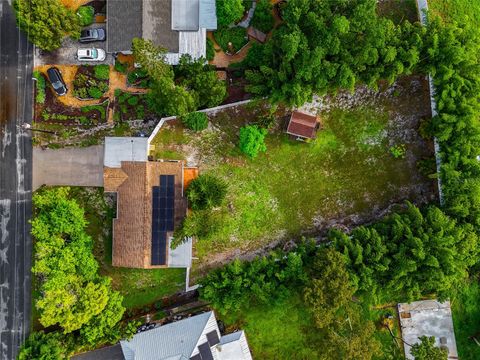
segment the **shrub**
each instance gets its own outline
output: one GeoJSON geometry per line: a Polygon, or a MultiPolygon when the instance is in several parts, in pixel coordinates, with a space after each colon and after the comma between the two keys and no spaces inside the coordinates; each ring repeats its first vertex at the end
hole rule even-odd
{"type": "Polygon", "coordinates": [[[235,22],[241,19],[245,10],[244,5],[242,0],[217,0],[216,3],[217,17],[219,29],[221,27],[226,27],[235,22]]]}
{"type": "Polygon", "coordinates": [[[243,46],[247,44],[248,40],[246,33],[246,29],[239,27],[235,27],[231,28],[223,28],[218,30],[214,32],[215,39],[224,52],[229,52],[233,51],[235,53],[239,51],[243,46]],[[229,48],[229,42],[233,43],[232,44],[232,49],[229,48]]]}
{"type": "Polygon", "coordinates": [[[75,96],[83,99],[88,98],[88,93],[87,88],[83,87],[82,88],[78,88],[74,89],[74,94],[75,96]]]}
{"type": "Polygon", "coordinates": [[[273,29],[274,23],[274,19],[272,14],[273,6],[269,0],[258,0],[257,3],[253,18],[251,24],[254,27],[265,33],[269,33],[273,29]]]}
{"type": "Polygon", "coordinates": [[[406,153],[406,146],[403,144],[399,144],[401,145],[396,145],[389,148],[391,149],[389,149],[392,156],[397,159],[398,158],[404,158],[406,153]]]}
{"type": "Polygon", "coordinates": [[[94,20],[94,8],[91,6],[81,6],[77,11],[76,15],[80,18],[80,22],[81,26],[88,26],[92,24],[94,20]]]}
{"type": "Polygon", "coordinates": [[[186,115],[181,118],[182,123],[188,128],[195,131],[200,131],[205,129],[208,125],[208,118],[206,114],[201,112],[193,112],[186,115]]]}
{"type": "Polygon", "coordinates": [[[103,104],[95,105],[82,106],[81,111],[85,113],[93,111],[99,111],[100,115],[100,117],[102,120],[106,120],[106,114],[105,101],[103,104]]]}
{"type": "Polygon", "coordinates": [[[110,73],[110,69],[109,65],[105,64],[100,64],[102,65],[96,65],[94,68],[95,77],[98,79],[103,80],[108,80],[109,78],[110,73]]]}
{"type": "Polygon", "coordinates": [[[144,106],[142,105],[138,105],[136,108],[136,115],[137,119],[143,119],[145,117],[145,113],[144,106]]]}
{"type": "Polygon", "coordinates": [[[213,42],[210,38],[207,38],[206,41],[206,57],[208,61],[212,61],[214,59],[215,55],[214,43],[213,42]]]}
{"type": "Polygon", "coordinates": [[[222,180],[210,175],[201,175],[190,183],[186,191],[187,198],[190,203],[190,207],[194,210],[206,210],[220,205],[225,197],[227,192],[227,184],[222,180]]]}
{"type": "Polygon", "coordinates": [[[118,72],[123,73],[121,74],[126,74],[128,69],[128,65],[127,63],[123,63],[116,59],[115,62],[114,69],[118,72]]]}
{"type": "Polygon", "coordinates": [[[119,97],[122,93],[122,90],[120,89],[115,89],[114,91],[114,95],[115,97],[119,97]]]}
{"type": "Polygon", "coordinates": [[[129,97],[127,101],[129,105],[135,106],[136,105],[137,105],[139,100],[137,96],[132,96],[130,97],[129,97]]]}
{"type": "Polygon", "coordinates": [[[96,99],[100,99],[102,97],[103,93],[99,88],[95,87],[92,87],[88,88],[88,93],[92,98],[96,99]]]}
{"type": "Polygon", "coordinates": [[[97,86],[102,93],[104,93],[108,91],[109,87],[108,82],[102,81],[103,82],[99,82],[98,81],[97,86]]]}
{"type": "Polygon", "coordinates": [[[255,125],[248,125],[240,129],[240,137],[239,146],[241,151],[249,157],[253,159],[257,156],[259,152],[266,152],[266,146],[264,141],[268,130],[259,127],[255,125]]]}
{"type": "Polygon", "coordinates": [[[33,71],[33,76],[36,80],[36,103],[42,104],[45,102],[46,96],[45,89],[46,85],[45,78],[40,71],[33,71]]]}

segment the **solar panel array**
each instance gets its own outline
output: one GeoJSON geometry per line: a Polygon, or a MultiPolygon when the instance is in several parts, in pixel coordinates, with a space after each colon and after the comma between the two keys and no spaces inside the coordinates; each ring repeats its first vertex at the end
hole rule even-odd
{"type": "Polygon", "coordinates": [[[166,265],[167,232],[171,232],[174,230],[175,188],[174,175],[160,175],[160,186],[156,186],[152,188],[152,241],[151,264],[154,265],[166,265]]]}

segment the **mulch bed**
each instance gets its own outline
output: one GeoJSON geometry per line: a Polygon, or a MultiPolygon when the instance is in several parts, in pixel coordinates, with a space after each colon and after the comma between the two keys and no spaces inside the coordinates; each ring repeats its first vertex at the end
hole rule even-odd
{"type": "Polygon", "coordinates": [[[252,96],[244,90],[247,82],[242,75],[240,70],[233,70],[227,69],[227,92],[228,96],[227,97],[222,104],[227,104],[231,103],[250,99],[252,96]]]}
{"type": "MultiPolygon", "coordinates": [[[[69,107],[61,103],[57,98],[48,80],[47,81],[46,90],[45,88],[46,96],[45,103],[41,104],[35,103],[34,112],[34,119],[36,123],[53,124],[61,124],[67,126],[89,126],[104,122],[107,120],[102,120],[99,111],[94,110],[86,112],[82,112],[81,108],[69,107]],[[68,117],[68,119],[62,120],[49,118],[47,121],[44,117],[45,112],[49,114],[55,114],[54,116],[62,115],[68,117]],[[85,118],[90,119],[90,125],[82,125],[79,120],[85,118]]],[[[99,101],[101,102],[105,101],[108,97],[104,97],[99,101]]]]}
{"type": "Polygon", "coordinates": [[[93,99],[88,93],[88,89],[94,87],[98,87],[101,83],[107,89],[104,93],[108,91],[109,80],[98,79],[95,75],[95,65],[83,65],[79,66],[77,72],[73,81],[74,90],[74,94],[78,99],[85,100],[89,100],[93,99]],[[78,82],[80,77],[84,76],[88,79],[86,79],[86,84],[81,86],[82,87],[77,86],[76,82],[78,82]],[[80,94],[78,93],[81,89],[85,89],[86,94],[80,94]],[[96,84],[98,86],[93,86],[96,84]]]}

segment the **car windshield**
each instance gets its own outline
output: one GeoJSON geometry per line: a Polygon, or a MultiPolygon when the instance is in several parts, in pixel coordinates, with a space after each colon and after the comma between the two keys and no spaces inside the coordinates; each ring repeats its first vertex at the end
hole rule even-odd
{"type": "Polygon", "coordinates": [[[92,49],[91,53],[92,57],[93,58],[97,58],[97,54],[98,56],[97,51],[96,49],[92,49]]]}
{"type": "Polygon", "coordinates": [[[63,86],[63,84],[59,81],[55,81],[57,82],[53,82],[52,85],[56,90],[62,88],[63,86]]]}

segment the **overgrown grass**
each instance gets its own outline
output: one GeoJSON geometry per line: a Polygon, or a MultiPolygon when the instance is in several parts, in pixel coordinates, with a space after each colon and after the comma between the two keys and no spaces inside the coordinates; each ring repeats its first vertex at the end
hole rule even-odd
{"type": "Polygon", "coordinates": [[[459,288],[457,293],[453,298],[451,302],[455,334],[459,358],[463,360],[474,360],[480,358],[480,347],[470,337],[474,336],[480,342],[480,284],[476,278],[467,282],[459,288]]]}
{"type": "Polygon", "coordinates": [[[428,0],[429,7],[434,14],[441,16],[444,20],[449,21],[456,21],[461,23],[465,21],[465,17],[468,17],[468,21],[471,21],[477,28],[480,27],[480,1],[476,0],[428,0]]]}
{"type": "Polygon", "coordinates": [[[128,309],[141,308],[162,298],[175,293],[184,289],[185,283],[185,269],[134,269],[113,267],[111,264],[112,260],[112,222],[114,214],[112,207],[105,200],[103,196],[103,189],[86,188],[72,188],[71,194],[84,209],[88,223],[87,232],[94,240],[94,254],[100,265],[100,273],[112,278],[113,287],[124,296],[124,304],[128,309]]]}

